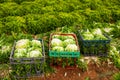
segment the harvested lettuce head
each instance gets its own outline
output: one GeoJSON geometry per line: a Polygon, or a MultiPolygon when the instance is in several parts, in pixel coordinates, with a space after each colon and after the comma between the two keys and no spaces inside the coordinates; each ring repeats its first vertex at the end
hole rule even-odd
{"type": "Polygon", "coordinates": [[[92,40],[94,37],[92,33],[87,29],[87,31],[82,34],[84,39],[87,40],[92,40]]]}
{"type": "Polygon", "coordinates": [[[99,28],[95,29],[94,29],[92,33],[93,33],[94,37],[94,40],[106,40],[107,39],[102,33],[101,29],[99,28]]]}
{"type": "Polygon", "coordinates": [[[32,40],[31,43],[33,47],[41,47],[41,42],[37,40],[32,40]]]}
{"type": "Polygon", "coordinates": [[[112,31],[114,29],[112,28],[104,28],[103,30],[108,33],[112,31]]]}
{"type": "Polygon", "coordinates": [[[29,51],[31,52],[27,53],[27,57],[42,57],[42,53],[38,50],[32,50],[34,51],[29,51]]]}
{"type": "Polygon", "coordinates": [[[30,43],[28,39],[22,39],[16,42],[16,49],[21,48],[25,48],[29,47],[29,43],[30,43]]]}
{"type": "Polygon", "coordinates": [[[19,48],[21,49],[16,49],[14,55],[15,59],[16,58],[26,57],[27,50],[23,48],[19,48]]]}
{"type": "Polygon", "coordinates": [[[68,44],[66,48],[65,47],[65,51],[77,51],[78,49],[77,45],[73,44],[68,44]]]}
{"type": "Polygon", "coordinates": [[[29,58],[34,57],[41,57],[42,55],[42,46],[41,48],[42,45],[40,41],[38,40],[33,40],[31,41],[27,39],[22,39],[18,41],[17,40],[14,53],[14,57],[19,58],[25,57],[29,58]]]}
{"type": "Polygon", "coordinates": [[[91,32],[95,35],[102,35],[102,33],[101,29],[97,28],[98,29],[95,29],[91,32]]]}
{"type": "Polygon", "coordinates": [[[64,39],[63,45],[66,46],[69,44],[75,44],[75,41],[72,39],[66,39],[65,41],[64,39]]]}
{"type": "Polygon", "coordinates": [[[59,46],[56,46],[51,49],[54,51],[64,51],[64,48],[59,46]]]}
{"type": "Polygon", "coordinates": [[[28,52],[35,50],[40,50],[38,51],[42,52],[42,48],[32,47],[30,48],[28,48],[28,52]]]}
{"type": "Polygon", "coordinates": [[[95,35],[94,38],[94,40],[107,40],[107,38],[103,35],[95,35]]]}
{"type": "Polygon", "coordinates": [[[14,57],[17,58],[23,58],[25,56],[23,54],[19,53],[14,53],[14,57]]]}
{"type": "Polygon", "coordinates": [[[62,46],[63,45],[61,40],[56,38],[54,38],[53,40],[52,38],[51,45],[52,47],[57,46],[62,46]]]}
{"type": "Polygon", "coordinates": [[[10,46],[5,45],[1,47],[3,48],[1,49],[2,53],[6,53],[10,51],[11,50],[10,46]]]}

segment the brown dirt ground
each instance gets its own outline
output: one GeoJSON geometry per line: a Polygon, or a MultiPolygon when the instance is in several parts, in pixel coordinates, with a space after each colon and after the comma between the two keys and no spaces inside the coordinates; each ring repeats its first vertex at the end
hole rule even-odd
{"type": "Polygon", "coordinates": [[[59,67],[60,68],[55,68],[55,73],[52,73],[48,75],[45,76],[47,77],[38,78],[34,78],[30,80],[113,80],[112,75],[115,73],[120,71],[120,70],[116,68],[113,64],[109,64],[108,66],[108,64],[104,62],[99,65],[95,65],[97,64],[90,62],[92,63],[89,63],[87,71],[82,71],[82,70],[78,68],[72,69],[61,68],[59,67]]]}

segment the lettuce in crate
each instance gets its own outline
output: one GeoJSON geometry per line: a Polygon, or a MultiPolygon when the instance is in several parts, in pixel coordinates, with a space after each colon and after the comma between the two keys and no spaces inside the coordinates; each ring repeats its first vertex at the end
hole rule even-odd
{"type": "Polygon", "coordinates": [[[82,32],[83,38],[86,40],[107,40],[107,39],[103,34],[100,28],[97,28],[90,31],[88,28],[86,32],[82,32]]]}
{"type": "Polygon", "coordinates": [[[107,39],[103,34],[100,28],[97,28],[92,30],[92,34],[94,35],[94,39],[97,40],[106,40],[107,39]]]}
{"type": "Polygon", "coordinates": [[[56,38],[54,38],[53,40],[52,38],[51,45],[53,47],[58,46],[62,46],[63,44],[61,40],[56,38]]]}
{"type": "Polygon", "coordinates": [[[67,36],[61,35],[53,35],[52,37],[53,39],[51,41],[51,50],[56,51],[71,51],[69,52],[73,51],[77,51],[78,50],[74,37],[70,35],[65,35],[67,36]],[[62,37],[62,38],[61,39],[61,37],[62,37]]]}
{"type": "Polygon", "coordinates": [[[65,47],[69,44],[75,44],[75,40],[71,39],[67,39],[63,41],[63,44],[65,47]]]}
{"type": "Polygon", "coordinates": [[[27,50],[23,48],[19,48],[21,49],[16,49],[15,52],[14,56],[15,58],[19,58],[26,57],[27,50]]]}
{"type": "Polygon", "coordinates": [[[25,58],[38,57],[42,57],[42,46],[41,48],[42,45],[40,41],[36,40],[22,39],[20,41],[19,39],[16,43],[14,54],[14,57],[16,58],[20,58],[27,57],[25,58]]]}
{"type": "Polygon", "coordinates": [[[66,48],[65,47],[65,51],[70,51],[74,52],[78,50],[78,48],[76,44],[68,44],[66,48]]]}
{"type": "Polygon", "coordinates": [[[16,42],[16,47],[15,48],[17,49],[22,48],[26,48],[30,46],[30,42],[29,39],[22,39],[16,42]]]}
{"type": "Polygon", "coordinates": [[[38,50],[34,50],[30,51],[28,54],[27,52],[27,57],[42,57],[42,52],[41,52],[38,50]]]}
{"type": "Polygon", "coordinates": [[[20,39],[22,40],[18,40],[16,43],[15,49],[14,52],[14,56],[13,57],[18,59],[18,61],[16,61],[20,64],[15,64],[11,66],[15,69],[11,71],[13,72],[12,73],[15,75],[22,77],[27,77],[28,75],[26,74],[35,75],[37,73],[36,70],[39,71],[40,69],[41,71],[44,69],[41,70],[41,65],[44,66],[41,64],[37,62],[41,62],[40,61],[39,59],[35,59],[33,60],[28,58],[41,58],[43,56],[42,53],[43,49],[42,51],[42,43],[38,40],[34,40],[24,39],[20,39]],[[28,62],[27,64],[22,64],[18,62],[22,59],[19,60],[19,58],[26,58],[24,62],[28,62]],[[31,60],[35,62],[35,63],[30,64],[32,63],[28,63],[32,61],[31,60]]]}
{"type": "Polygon", "coordinates": [[[42,45],[40,41],[36,40],[32,40],[31,43],[33,47],[41,47],[41,45],[42,45]]]}
{"type": "Polygon", "coordinates": [[[56,46],[51,49],[54,51],[64,51],[64,48],[59,46],[56,46]]]}
{"type": "Polygon", "coordinates": [[[89,30],[88,28],[86,32],[82,32],[83,38],[86,40],[93,40],[94,36],[89,30]]]}

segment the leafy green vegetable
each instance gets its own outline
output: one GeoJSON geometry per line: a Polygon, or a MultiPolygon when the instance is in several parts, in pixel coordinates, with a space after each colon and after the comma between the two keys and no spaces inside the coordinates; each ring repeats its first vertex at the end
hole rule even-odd
{"type": "Polygon", "coordinates": [[[56,38],[55,38],[53,39],[52,39],[51,43],[52,47],[57,46],[62,46],[63,44],[61,40],[56,38]]]}
{"type": "Polygon", "coordinates": [[[32,51],[28,53],[27,52],[28,57],[42,57],[42,53],[38,50],[34,50],[32,51]]]}
{"type": "Polygon", "coordinates": [[[16,42],[16,49],[21,48],[25,48],[29,47],[29,43],[30,44],[28,39],[22,39],[16,42]]]}
{"type": "Polygon", "coordinates": [[[21,49],[16,49],[14,55],[15,58],[19,58],[26,57],[27,50],[23,48],[19,48],[21,49]]]}
{"type": "Polygon", "coordinates": [[[54,51],[64,51],[64,48],[59,46],[56,46],[51,49],[54,51]]]}
{"type": "Polygon", "coordinates": [[[53,35],[52,38],[58,38],[59,40],[60,35],[53,35]]]}
{"type": "Polygon", "coordinates": [[[120,71],[119,73],[115,73],[113,76],[113,79],[116,80],[120,80],[120,71]]]}
{"type": "Polygon", "coordinates": [[[12,73],[14,76],[25,77],[29,76],[27,75],[30,74],[30,76],[37,74],[38,73],[36,72],[41,70],[42,71],[41,74],[43,71],[43,63],[45,62],[41,62],[40,58],[41,59],[43,55],[42,54],[43,51],[41,42],[39,40],[35,40],[21,39],[20,41],[19,39],[17,43],[16,41],[16,44],[14,52],[13,58],[17,58],[17,60],[13,62],[18,63],[16,64],[12,64],[12,69],[13,67],[12,73]],[[22,59],[24,58],[24,59],[22,62],[21,59],[22,59]],[[25,62],[27,64],[22,64],[25,62]]]}
{"type": "Polygon", "coordinates": [[[31,44],[32,44],[33,47],[41,47],[42,45],[40,41],[36,40],[32,40],[31,44]]]}
{"type": "Polygon", "coordinates": [[[92,33],[87,29],[87,31],[83,33],[83,38],[86,40],[92,40],[94,37],[92,33]]]}
{"type": "Polygon", "coordinates": [[[74,37],[72,36],[66,36],[67,39],[73,39],[74,41],[74,37]]]}
{"type": "Polygon", "coordinates": [[[69,35],[66,36],[62,35],[57,38],[63,41],[67,39],[73,39],[74,41],[74,37],[72,36],[67,36],[69,35]]]}
{"type": "Polygon", "coordinates": [[[9,44],[5,45],[7,44],[3,45],[5,44],[1,45],[0,50],[0,63],[8,63],[9,62],[9,58],[11,49],[11,44],[9,44]]]}
{"type": "Polygon", "coordinates": [[[86,40],[107,40],[107,39],[102,33],[101,29],[100,28],[94,29],[90,32],[88,28],[86,32],[82,32],[83,38],[86,40]]]}
{"type": "Polygon", "coordinates": [[[114,29],[112,28],[103,28],[104,32],[109,33],[114,29]]]}
{"type": "Polygon", "coordinates": [[[73,51],[73,52],[78,50],[78,47],[74,44],[68,44],[66,48],[65,47],[65,51],[73,51]]]}
{"type": "Polygon", "coordinates": [[[5,45],[3,46],[2,47],[2,53],[6,53],[10,51],[11,47],[10,49],[10,46],[5,45]]]}
{"type": "Polygon", "coordinates": [[[107,39],[103,34],[100,28],[96,28],[98,29],[93,29],[93,32],[92,32],[94,36],[94,39],[97,40],[106,40],[107,39]]]}
{"type": "Polygon", "coordinates": [[[31,41],[27,39],[20,39],[22,40],[18,40],[16,43],[14,57],[16,58],[20,58],[24,57],[28,58],[33,57],[42,57],[42,47],[40,46],[42,46],[41,42],[37,40],[33,40],[31,41]]]}
{"type": "Polygon", "coordinates": [[[109,55],[110,55],[110,56],[113,60],[113,62],[117,68],[120,68],[120,58],[119,51],[115,48],[117,47],[111,46],[110,49],[111,47],[109,55]]]}
{"type": "Polygon", "coordinates": [[[68,35],[56,35],[58,34],[52,36],[53,39],[51,41],[51,49],[54,51],[65,51],[63,50],[68,51],[77,51],[78,49],[76,45],[76,43],[74,37],[71,35],[72,36],[68,35]]]}
{"type": "Polygon", "coordinates": [[[98,29],[93,29],[92,32],[94,35],[102,35],[102,32],[100,28],[96,28],[98,29]]]}
{"type": "Polygon", "coordinates": [[[75,44],[75,41],[72,39],[67,39],[63,41],[63,44],[65,47],[69,44],[75,44]]]}

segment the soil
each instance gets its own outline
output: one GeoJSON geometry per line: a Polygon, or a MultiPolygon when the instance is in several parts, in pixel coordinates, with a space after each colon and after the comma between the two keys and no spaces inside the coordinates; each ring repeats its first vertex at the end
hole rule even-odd
{"type": "MultiPolygon", "coordinates": [[[[55,71],[54,73],[47,73],[46,75],[37,77],[30,78],[27,80],[114,80],[112,76],[116,73],[119,72],[120,72],[120,69],[116,68],[111,62],[111,64],[107,64],[109,63],[104,61],[100,63],[99,64],[91,61],[89,63],[86,71],[84,71],[81,69],[76,67],[68,68],[56,67],[52,67],[56,70],[55,71]]],[[[8,75],[9,71],[5,70],[0,70],[0,77],[4,77],[4,76],[8,75]],[[6,74],[3,74],[4,73],[6,74]]]]}
{"type": "Polygon", "coordinates": [[[82,70],[78,68],[70,69],[63,68],[59,67],[60,68],[55,68],[55,72],[50,74],[47,74],[46,77],[43,77],[31,79],[32,80],[113,80],[112,75],[120,71],[120,70],[116,68],[113,64],[109,64],[104,62],[99,65],[98,65],[94,63],[90,62],[88,66],[88,69],[85,71],[82,70]]]}

